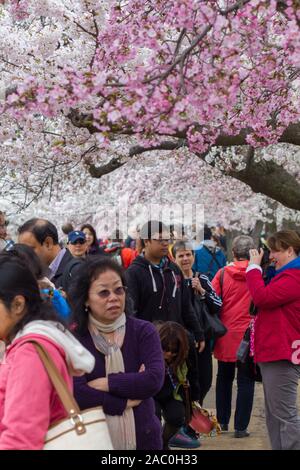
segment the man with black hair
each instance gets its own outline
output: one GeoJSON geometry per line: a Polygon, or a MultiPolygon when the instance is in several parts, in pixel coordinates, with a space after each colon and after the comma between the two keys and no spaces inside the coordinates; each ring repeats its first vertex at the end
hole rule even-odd
{"type": "Polygon", "coordinates": [[[56,288],[62,287],[62,277],[67,265],[73,258],[69,250],[60,247],[58,239],[58,233],[56,227],[49,221],[45,219],[32,218],[18,228],[18,242],[33,247],[33,249],[40,259],[49,269],[48,278],[55,284],[56,288]]]}
{"type": "MultiPolygon", "coordinates": [[[[143,246],[143,254],[137,257],[129,267],[125,273],[130,297],[133,302],[133,310],[136,317],[151,322],[164,321],[174,321],[184,326],[189,333],[189,350],[188,361],[193,372],[195,385],[199,383],[196,346],[201,352],[205,347],[204,334],[201,328],[192,305],[189,291],[180,268],[168,258],[168,251],[170,240],[170,229],[160,221],[149,221],[141,228],[140,235],[143,246]]],[[[181,447],[200,445],[196,435],[191,428],[179,430],[182,441],[181,447]]],[[[170,438],[178,429],[166,426],[164,430],[165,439],[170,438]]],[[[193,401],[200,400],[200,389],[198,385],[193,391],[194,395],[191,397],[193,401]]]]}
{"type": "Polygon", "coordinates": [[[158,321],[174,321],[181,324],[194,335],[195,341],[200,344],[204,340],[204,336],[199,325],[197,318],[192,306],[189,291],[185,284],[182,272],[177,265],[169,260],[168,255],[168,248],[170,235],[170,231],[162,222],[156,221],[148,221],[141,229],[140,234],[144,247],[144,253],[136,258],[126,272],[126,277],[130,296],[133,301],[136,317],[153,322],[158,321]]]}

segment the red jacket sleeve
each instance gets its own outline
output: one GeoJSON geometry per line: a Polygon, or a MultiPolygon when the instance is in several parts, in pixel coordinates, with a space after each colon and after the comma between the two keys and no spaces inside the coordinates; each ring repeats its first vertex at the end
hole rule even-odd
{"type": "Polygon", "coordinates": [[[299,295],[299,285],[293,277],[288,274],[288,272],[279,275],[278,279],[274,278],[271,283],[265,286],[261,272],[257,269],[253,269],[246,274],[246,279],[249,290],[255,306],[270,309],[280,306],[298,299],[299,295]]]}

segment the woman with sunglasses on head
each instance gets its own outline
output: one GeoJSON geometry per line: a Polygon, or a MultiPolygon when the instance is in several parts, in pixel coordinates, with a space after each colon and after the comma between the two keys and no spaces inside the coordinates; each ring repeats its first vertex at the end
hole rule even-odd
{"type": "Polygon", "coordinates": [[[96,361],[94,371],[75,380],[74,385],[75,396],[81,409],[102,406],[106,416],[114,448],[118,450],[156,450],[162,448],[161,428],[160,423],[156,416],[153,397],[161,388],[164,377],[163,357],[159,337],[155,328],[151,323],[127,316],[126,305],[125,281],[122,268],[110,258],[90,258],[83,264],[70,293],[70,298],[73,308],[77,337],[81,342],[93,355],[96,361]]]}

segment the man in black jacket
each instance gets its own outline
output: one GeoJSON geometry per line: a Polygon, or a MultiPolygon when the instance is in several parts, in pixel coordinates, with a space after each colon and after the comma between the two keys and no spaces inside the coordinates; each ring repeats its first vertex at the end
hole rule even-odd
{"type": "MultiPolygon", "coordinates": [[[[200,392],[196,346],[200,352],[205,348],[204,335],[192,305],[189,290],[184,281],[183,275],[178,266],[169,260],[168,255],[169,238],[170,232],[162,222],[154,221],[149,221],[141,228],[140,235],[144,247],[143,254],[137,257],[129,267],[125,274],[129,290],[129,295],[133,303],[133,309],[136,317],[152,322],[159,321],[173,321],[182,325],[189,331],[189,346],[188,361],[195,385],[191,399],[196,401],[200,399],[200,392]]],[[[191,427],[181,427],[179,431],[175,425],[164,425],[163,434],[165,444],[178,431],[175,437],[179,436],[181,447],[200,446],[200,442],[191,427]],[[180,440],[184,439],[185,443],[180,440]]]]}
{"type": "Polygon", "coordinates": [[[149,221],[142,228],[140,234],[144,247],[144,253],[136,258],[126,272],[126,278],[129,290],[129,294],[133,302],[135,314],[138,318],[152,322],[159,321],[174,321],[183,325],[193,336],[200,350],[204,349],[204,336],[191,303],[189,289],[186,287],[182,273],[178,266],[169,260],[168,256],[169,235],[169,231],[165,225],[161,222],[155,221],[149,221]]]}
{"type": "Polygon", "coordinates": [[[58,239],[58,233],[56,228],[52,223],[45,219],[33,218],[24,223],[18,230],[18,242],[32,247],[44,265],[48,266],[48,278],[55,284],[56,288],[62,287],[62,280],[63,274],[68,264],[73,258],[69,250],[60,247],[58,239]]]}

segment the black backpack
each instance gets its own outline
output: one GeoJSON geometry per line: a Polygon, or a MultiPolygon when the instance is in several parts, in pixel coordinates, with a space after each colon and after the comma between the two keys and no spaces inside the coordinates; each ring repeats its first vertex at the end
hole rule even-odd
{"type": "Polygon", "coordinates": [[[62,280],[61,284],[63,289],[67,294],[72,284],[76,278],[77,275],[80,270],[80,268],[84,262],[84,259],[80,258],[74,258],[68,262],[63,273],[62,280]]]}

